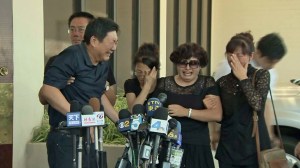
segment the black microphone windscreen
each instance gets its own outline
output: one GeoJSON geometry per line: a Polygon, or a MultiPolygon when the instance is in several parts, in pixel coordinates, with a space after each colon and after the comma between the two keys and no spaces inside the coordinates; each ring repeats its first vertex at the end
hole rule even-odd
{"type": "Polygon", "coordinates": [[[90,106],[92,106],[94,112],[96,112],[100,111],[100,100],[98,98],[92,97],[94,98],[90,98],[89,103],[90,106]]]}
{"type": "Polygon", "coordinates": [[[157,97],[160,101],[163,105],[165,103],[167,99],[167,95],[164,93],[159,93],[158,97],[157,97]]]}
{"type": "Polygon", "coordinates": [[[167,120],[168,116],[168,109],[164,107],[159,107],[154,113],[153,119],[154,118],[156,119],[167,120]]]}
{"type": "Polygon", "coordinates": [[[135,114],[143,114],[144,116],[145,112],[145,107],[141,104],[136,104],[133,106],[132,113],[135,114]]]}
{"type": "Polygon", "coordinates": [[[83,106],[83,107],[81,111],[83,115],[86,115],[93,114],[93,109],[90,105],[87,105],[83,106]]]}
{"type": "Polygon", "coordinates": [[[300,79],[291,79],[290,82],[297,85],[300,85],[300,79]]]}
{"type": "Polygon", "coordinates": [[[70,103],[70,112],[80,112],[82,108],[82,106],[79,101],[75,100],[72,100],[70,103]]]}
{"type": "Polygon", "coordinates": [[[129,117],[131,117],[131,113],[126,109],[121,109],[119,112],[119,119],[131,118],[129,117]]]}
{"type": "Polygon", "coordinates": [[[168,120],[169,125],[169,129],[175,129],[177,126],[177,120],[173,118],[168,120]]]}

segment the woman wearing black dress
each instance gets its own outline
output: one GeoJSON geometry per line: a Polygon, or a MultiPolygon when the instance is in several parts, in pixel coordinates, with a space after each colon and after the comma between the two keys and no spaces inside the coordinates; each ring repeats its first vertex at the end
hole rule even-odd
{"type": "Polygon", "coordinates": [[[133,63],[135,69],[134,78],[130,79],[127,79],[124,84],[125,95],[127,100],[128,108],[131,112],[133,106],[136,104],[144,104],[146,100],[152,92],[153,92],[156,85],[157,77],[157,71],[159,68],[159,50],[157,45],[152,43],[144,43],[144,44],[140,46],[135,56],[133,63]]]}
{"type": "Polygon", "coordinates": [[[168,108],[169,115],[177,120],[181,123],[182,137],[182,147],[184,151],[181,167],[190,168],[213,168],[214,164],[210,146],[210,140],[208,126],[209,121],[221,121],[222,112],[220,100],[217,89],[216,83],[212,77],[208,76],[199,75],[200,70],[208,64],[208,56],[206,51],[200,46],[194,43],[186,43],[181,45],[171,53],[170,59],[175,65],[178,73],[174,76],[170,76],[159,79],[155,91],[153,95],[156,96],[160,93],[167,93],[167,99],[164,106],[168,108]]]}
{"type": "Polygon", "coordinates": [[[255,87],[252,83],[254,75],[257,69],[251,66],[250,62],[253,57],[253,53],[251,49],[254,47],[252,42],[246,41],[249,39],[241,38],[232,38],[228,43],[226,47],[226,56],[231,69],[231,73],[220,78],[217,82],[219,88],[223,111],[223,117],[221,123],[221,127],[220,138],[216,154],[216,158],[218,159],[220,168],[258,168],[257,156],[255,139],[252,135],[253,123],[253,112],[254,110],[258,112],[258,126],[260,134],[260,138],[261,150],[270,148],[270,141],[264,117],[264,109],[269,87],[270,77],[268,70],[258,70],[255,76],[255,87]]]}

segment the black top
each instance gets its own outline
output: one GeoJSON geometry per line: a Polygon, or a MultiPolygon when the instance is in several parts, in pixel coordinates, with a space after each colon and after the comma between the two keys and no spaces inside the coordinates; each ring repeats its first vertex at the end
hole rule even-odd
{"type": "MultiPolygon", "coordinates": [[[[167,99],[164,105],[166,107],[171,104],[177,104],[182,106],[186,108],[198,109],[200,110],[205,108],[202,100],[203,100],[205,96],[210,94],[214,95],[218,95],[218,92],[216,84],[213,78],[208,76],[204,76],[200,75],[195,83],[189,86],[183,87],[178,85],[175,81],[174,76],[165,77],[158,80],[157,87],[153,95],[156,96],[162,92],[167,94],[167,99]]],[[[198,121],[185,117],[173,117],[181,123],[182,131],[182,142],[188,144],[205,145],[210,146],[210,140],[208,126],[207,122],[198,121]]]]}
{"type": "MultiPolygon", "coordinates": [[[[108,73],[109,67],[108,62],[102,62],[97,65],[93,65],[88,55],[87,50],[85,43],[81,43],[83,44],[70,46],[60,53],[49,67],[44,77],[44,84],[46,84],[58,88],[69,102],[72,100],[78,100],[82,105],[88,104],[89,99],[93,97],[100,98],[105,89],[105,85],[108,73]],[[67,85],[67,81],[71,75],[77,79],[71,85],[67,85]]],[[[49,121],[50,125],[56,127],[60,121],[66,121],[66,116],[55,110],[53,107],[49,106],[48,109],[49,117],[49,121]]]]}
{"type": "Polygon", "coordinates": [[[259,123],[259,129],[261,149],[262,150],[270,148],[270,141],[264,117],[264,108],[269,88],[270,78],[269,71],[260,69],[255,76],[255,87],[252,86],[253,75],[256,69],[249,64],[248,68],[247,79],[240,81],[231,73],[220,78],[217,82],[219,88],[223,111],[223,118],[221,122],[221,133],[216,156],[217,159],[225,163],[237,165],[249,165],[257,163],[256,147],[255,138],[251,136],[253,127],[253,110],[258,111],[259,123]]]}
{"type": "MultiPolygon", "coordinates": [[[[115,83],[116,85],[116,82],[111,66],[109,66],[108,74],[107,78],[107,82],[108,81],[110,86],[114,85],[115,83]]],[[[46,74],[46,72],[49,68],[49,67],[56,58],[56,56],[51,56],[53,57],[50,57],[45,66],[44,74],[46,74]]]]}
{"type": "MultiPolygon", "coordinates": [[[[125,93],[124,97],[126,97],[126,94],[129,93],[134,93],[136,96],[137,97],[140,93],[142,89],[141,90],[140,84],[137,78],[132,78],[134,79],[127,79],[124,84],[124,89],[125,93]]],[[[149,97],[152,97],[152,93],[150,93],[147,97],[148,100],[149,97]]],[[[145,99],[144,105],[146,105],[147,100],[146,100],[145,99]]]]}

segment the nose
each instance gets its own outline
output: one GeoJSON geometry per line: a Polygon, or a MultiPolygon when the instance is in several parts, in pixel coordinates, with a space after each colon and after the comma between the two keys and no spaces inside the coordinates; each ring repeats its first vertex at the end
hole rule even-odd
{"type": "Polygon", "coordinates": [[[186,64],[186,69],[191,69],[189,64],[186,64]]]}
{"type": "Polygon", "coordinates": [[[117,49],[117,45],[116,42],[113,46],[112,50],[115,51],[117,49]]]}

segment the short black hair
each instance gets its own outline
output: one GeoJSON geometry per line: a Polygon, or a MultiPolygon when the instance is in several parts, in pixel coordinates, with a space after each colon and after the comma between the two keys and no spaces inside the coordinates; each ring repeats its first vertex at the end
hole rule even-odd
{"type": "Polygon", "coordinates": [[[257,44],[257,49],[261,52],[262,56],[261,54],[262,57],[267,57],[268,60],[280,60],[286,53],[286,47],[282,38],[276,33],[271,33],[264,36],[259,40],[257,44]]]}
{"type": "Polygon", "coordinates": [[[118,32],[119,30],[119,25],[109,18],[99,17],[93,20],[87,25],[84,36],[84,40],[83,40],[86,44],[90,44],[90,40],[92,36],[95,36],[101,43],[106,36],[108,32],[114,31],[118,32]]]}
{"type": "Polygon", "coordinates": [[[84,17],[82,18],[86,18],[90,21],[89,22],[93,20],[94,19],[96,18],[91,14],[90,13],[81,11],[82,12],[78,12],[74,13],[69,17],[68,22],[68,27],[70,27],[70,25],[73,19],[75,18],[84,17]]]}
{"type": "Polygon", "coordinates": [[[205,67],[208,63],[208,55],[204,48],[199,45],[200,44],[192,43],[186,43],[182,44],[173,51],[170,56],[170,60],[174,63],[177,64],[183,61],[191,58],[194,57],[198,59],[200,63],[200,67],[205,67]]]}

